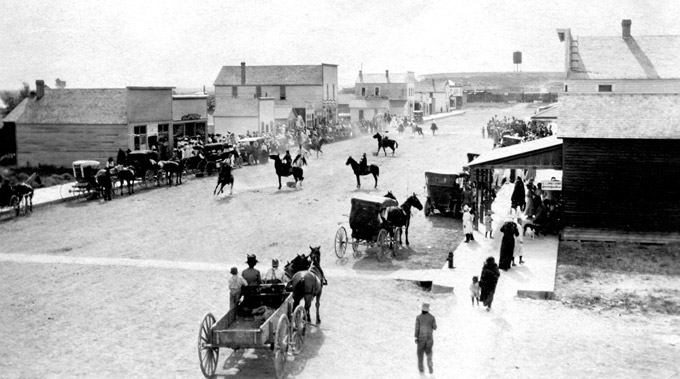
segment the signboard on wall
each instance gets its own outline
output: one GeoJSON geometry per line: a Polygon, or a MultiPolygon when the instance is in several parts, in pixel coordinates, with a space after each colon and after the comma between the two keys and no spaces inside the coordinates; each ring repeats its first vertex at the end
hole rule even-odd
{"type": "Polygon", "coordinates": [[[462,87],[449,87],[449,90],[450,96],[454,96],[457,97],[462,96],[462,87]]]}
{"type": "Polygon", "coordinates": [[[561,191],[562,189],[562,181],[552,180],[548,181],[543,181],[541,182],[541,186],[542,190],[551,191],[561,191]]]}

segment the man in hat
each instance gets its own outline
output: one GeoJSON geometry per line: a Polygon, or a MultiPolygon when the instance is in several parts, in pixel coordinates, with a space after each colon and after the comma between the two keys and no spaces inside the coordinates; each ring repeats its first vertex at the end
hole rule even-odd
{"type": "Polygon", "coordinates": [[[247,263],[249,267],[243,271],[242,277],[246,280],[248,286],[254,285],[258,285],[262,283],[260,271],[254,268],[254,267],[258,262],[256,255],[250,253],[247,257],[247,263]]]}
{"type": "Polygon", "coordinates": [[[264,279],[265,283],[269,283],[276,284],[285,282],[284,277],[284,270],[279,269],[279,259],[272,259],[272,268],[269,269],[265,275],[264,279]]]}
{"type": "Polygon", "coordinates": [[[360,161],[359,166],[359,171],[360,173],[364,173],[368,171],[368,166],[367,162],[366,153],[364,152],[360,161]]]}
{"type": "Polygon", "coordinates": [[[429,313],[430,303],[422,303],[422,313],[416,317],[415,332],[415,341],[417,345],[418,368],[421,373],[424,373],[423,358],[423,354],[427,355],[427,362],[430,374],[433,374],[433,363],[432,359],[433,351],[433,331],[437,329],[435,317],[429,313]]]}
{"type": "Polygon", "coordinates": [[[241,296],[241,287],[248,284],[242,277],[238,275],[238,270],[236,267],[232,267],[230,271],[231,275],[232,275],[228,282],[229,289],[230,293],[230,309],[236,307],[241,296]]]}

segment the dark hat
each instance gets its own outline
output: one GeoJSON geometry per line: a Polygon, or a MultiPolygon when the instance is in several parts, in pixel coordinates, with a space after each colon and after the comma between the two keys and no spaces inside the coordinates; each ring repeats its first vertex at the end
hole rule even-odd
{"type": "Polygon", "coordinates": [[[230,271],[231,274],[234,275],[238,273],[238,271],[237,267],[232,267],[230,271]]]}
{"type": "Polygon", "coordinates": [[[279,267],[279,260],[277,259],[272,259],[272,267],[276,268],[279,267]]]}
{"type": "Polygon", "coordinates": [[[247,262],[245,263],[252,263],[252,262],[256,263],[260,262],[257,259],[255,254],[248,254],[247,257],[247,262]]]}

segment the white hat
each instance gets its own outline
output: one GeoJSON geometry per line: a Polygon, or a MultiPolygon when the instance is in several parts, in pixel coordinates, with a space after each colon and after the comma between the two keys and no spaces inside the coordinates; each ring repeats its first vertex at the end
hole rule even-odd
{"type": "Polygon", "coordinates": [[[429,312],[430,308],[430,304],[428,303],[423,303],[422,306],[422,311],[424,311],[429,312]]]}

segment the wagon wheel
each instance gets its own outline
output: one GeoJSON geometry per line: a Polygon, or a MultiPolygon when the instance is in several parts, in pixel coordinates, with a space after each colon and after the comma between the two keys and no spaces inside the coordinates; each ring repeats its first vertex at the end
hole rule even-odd
{"type": "Polygon", "coordinates": [[[73,183],[64,183],[60,185],[59,190],[60,197],[63,201],[69,198],[74,196],[73,191],[73,183]]]}
{"type": "Polygon", "coordinates": [[[154,178],[156,182],[156,186],[162,186],[163,184],[163,180],[166,176],[166,174],[165,170],[161,169],[159,169],[156,173],[156,174],[154,178]]]}
{"type": "Polygon", "coordinates": [[[212,329],[215,323],[215,317],[209,312],[204,318],[200,326],[198,338],[198,353],[201,371],[206,378],[212,377],[216,369],[219,356],[219,347],[213,346],[212,335],[212,329]]]}
{"type": "Polygon", "coordinates": [[[21,201],[18,196],[14,195],[12,195],[10,199],[9,206],[10,204],[11,210],[10,214],[11,218],[18,217],[20,213],[20,205],[21,201]]]}
{"type": "Polygon", "coordinates": [[[288,318],[284,313],[279,320],[275,337],[275,344],[274,349],[275,351],[274,362],[276,378],[281,379],[284,377],[284,373],[288,350],[289,334],[288,336],[289,324],[288,318]]]}
{"type": "Polygon", "coordinates": [[[204,160],[200,160],[202,161],[199,161],[196,167],[196,171],[199,172],[203,172],[206,170],[207,162],[204,160]]]}
{"type": "Polygon", "coordinates": [[[335,237],[335,253],[338,258],[344,257],[347,246],[348,237],[345,228],[341,226],[337,231],[335,237]]]}
{"type": "Polygon", "coordinates": [[[295,310],[293,316],[293,320],[291,340],[291,348],[293,353],[296,354],[300,353],[303,347],[307,329],[306,315],[306,311],[303,305],[299,304],[295,310]]]}
{"type": "Polygon", "coordinates": [[[397,256],[400,243],[400,239],[401,237],[402,231],[401,227],[395,227],[394,230],[393,235],[392,248],[393,256],[397,256]]]}
{"type": "Polygon", "coordinates": [[[381,229],[379,233],[377,238],[377,242],[379,249],[377,256],[378,261],[384,261],[388,257],[388,253],[389,247],[387,239],[388,239],[388,233],[385,229],[381,229]]]}
{"type": "Polygon", "coordinates": [[[427,198],[426,202],[423,209],[424,209],[424,214],[426,217],[430,215],[432,212],[431,206],[432,208],[432,206],[430,198],[427,198]]]}
{"type": "Polygon", "coordinates": [[[359,259],[361,257],[361,253],[359,250],[359,240],[355,238],[353,238],[352,242],[353,256],[355,259],[359,259]]]}
{"type": "Polygon", "coordinates": [[[243,164],[243,160],[242,156],[240,156],[236,159],[236,163],[238,167],[241,167],[243,164]]]}
{"type": "Polygon", "coordinates": [[[249,165],[255,165],[256,163],[255,157],[251,154],[250,154],[248,158],[248,161],[249,165]]]}

